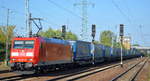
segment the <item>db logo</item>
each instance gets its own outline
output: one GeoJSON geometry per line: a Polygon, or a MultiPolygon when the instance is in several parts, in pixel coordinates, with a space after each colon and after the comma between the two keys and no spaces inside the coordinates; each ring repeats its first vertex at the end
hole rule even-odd
{"type": "Polygon", "coordinates": [[[23,52],[24,52],[24,50],[20,51],[23,52]]]}

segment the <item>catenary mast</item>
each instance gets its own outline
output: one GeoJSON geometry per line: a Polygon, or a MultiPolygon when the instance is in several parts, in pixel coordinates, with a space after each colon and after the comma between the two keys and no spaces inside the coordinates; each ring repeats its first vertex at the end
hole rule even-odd
{"type": "Polygon", "coordinates": [[[80,33],[81,40],[87,40],[88,38],[88,14],[87,10],[88,6],[92,4],[93,6],[93,4],[88,2],[88,0],[81,0],[81,2],[74,5],[81,5],[82,11],[82,24],[81,35],[80,33]]]}

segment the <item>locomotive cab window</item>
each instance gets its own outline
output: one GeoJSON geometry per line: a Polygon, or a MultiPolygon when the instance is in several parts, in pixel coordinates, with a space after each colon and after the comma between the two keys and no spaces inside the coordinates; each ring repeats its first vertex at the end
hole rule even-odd
{"type": "Polygon", "coordinates": [[[14,43],[14,47],[13,48],[17,49],[21,49],[25,48],[30,49],[34,48],[34,41],[32,40],[15,40],[14,43]]]}

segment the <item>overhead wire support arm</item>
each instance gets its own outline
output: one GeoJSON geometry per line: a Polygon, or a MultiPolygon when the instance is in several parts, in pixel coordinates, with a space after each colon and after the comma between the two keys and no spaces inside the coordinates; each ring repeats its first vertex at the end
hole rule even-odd
{"type": "MultiPolygon", "coordinates": [[[[30,14],[29,21],[30,25],[29,23],[30,29],[31,27],[32,21],[38,29],[39,29],[36,34],[37,37],[39,35],[37,34],[41,31],[39,30],[42,30],[42,27],[41,20],[44,20],[41,18],[32,18],[31,16],[31,12],[30,14]],[[37,25],[37,22],[34,20],[38,20],[39,25],[38,23],[37,25]]],[[[30,37],[32,37],[32,31],[30,31],[30,37]]],[[[30,30],[32,30],[31,28],[30,30]]]]}
{"type": "Polygon", "coordinates": [[[42,31],[42,27],[41,20],[44,20],[41,18],[31,18],[31,22],[32,20],[33,22],[39,30],[38,30],[36,34],[37,36],[40,31],[41,29],[42,31]],[[35,20],[38,20],[39,21],[39,25],[37,24],[35,20]]]}
{"type": "Polygon", "coordinates": [[[31,28],[32,24],[32,21],[34,23],[39,30],[38,30],[36,34],[38,37],[38,32],[39,34],[40,30],[42,30],[42,26],[41,22],[42,18],[32,18],[32,15],[29,10],[29,0],[25,0],[25,2],[26,6],[25,4],[26,12],[26,28],[28,28],[28,33],[29,37],[30,37],[34,36],[32,34],[32,26],[31,28]],[[39,22],[39,24],[37,24],[35,20],[38,20],[39,22]]]}
{"type": "Polygon", "coordinates": [[[41,29],[42,30],[42,26],[39,18],[39,25],[35,22],[35,20],[33,20],[33,22],[36,26],[39,29],[37,33],[37,36],[41,29]],[[40,26],[39,26],[40,25],[40,26]]]}

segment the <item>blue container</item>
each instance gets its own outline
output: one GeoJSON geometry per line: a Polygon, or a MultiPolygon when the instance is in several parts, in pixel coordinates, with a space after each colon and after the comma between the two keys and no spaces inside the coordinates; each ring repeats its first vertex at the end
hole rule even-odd
{"type": "Polygon", "coordinates": [[[94,61],[97,62],[103,62],[104,60],[105,53],[104,50],[104,46],[100,44],[96,44],[98,45],[94,45],[94,61]]]}
{"type": "Polygon", "coordinates": [[[82,59],[85,60],[83,59],[88,60],[90,58],[91,58],[92,55],[91,54],[90,47],[91,49],[91,43],[90,42],[78,41],[76,42],[77,48],[76,58],[82,59]]]}
{"type": "Polygon", "coordinates": [[[43,39],[47,41],[45,42],[51,43],[60,44],[69,45],[69,42],[66,40],[57,39],[53,38],[45,38],[43,39]]]}
{"type": "Polygon", "coordinates": [[[73,60],[77,62],[84,62],[92,60],[91,47],[91,43],[90,42],[80,41],[69,41],[70,45],[72,46],[73,54],[73,60]]]}
{"type": "Polygon", "coordinates": [[[111,58],[111,48],[107,46],[105,46],[105,58],[111,58]]]}
{"type": "Polygon", "coordinates": [[[96,57],[94,58],[103,57],[105,56],[104,53],[103,45],[98,44],[100,45],[95,45],[94,55],[96,57]]]}
{"type": "Polygon", "coordinates": [[[120,58],[121,54],[121,49],[120,48],[116,48],[116,57],[119,58],[120,58]]]}

